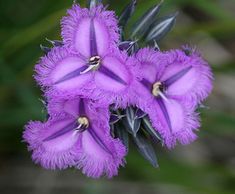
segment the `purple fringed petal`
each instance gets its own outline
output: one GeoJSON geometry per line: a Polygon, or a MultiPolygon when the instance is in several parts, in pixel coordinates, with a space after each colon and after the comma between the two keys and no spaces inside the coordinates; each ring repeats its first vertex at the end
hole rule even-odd
{"type": "Polygon", "coordinates": [[[81,151],[78,156],[77,162],[76,164],[77,168],[82,169],[83,173],[90,177],[97,178],[101,176],[105,175],[110,178],[118,173],[118,169],[120,165],[124,165],[124,157],[126,154],[126,149],[120,140],[111,138],[110,132],[109,119],[110,115],[108,106],[102,107],[97,103],[87,99],[76,98],[72,100],[54,100],[50,101],[48,106],[50,114],[54,116],[58,114],[68,114],[73,115],[74,118],[79,118],[79,116],[84,116],[88,118],[89,122],[89,127],[81,133],[80,138],[81,151]]]}
{"type": "Polygon", "coordinates": [[[84,132],[82,136],[82,153],[80,156],[79,161],[78,168],[82,168],[82,172],[88,176],[94,178],[98,178],[105,175],[109,178],[118,174],[118,169],[120,165],[124,165],[123,159],[126,154],[126,150],[124,146],[120,141],[116,139],[112,139],[112,137],[107,133],[110,129],[105,126],[99,125],[95,122],[91,129],[84,132]]]}
{"type": "Polygon", "coordinates": [[[79,135],[74,133],[73,129],[74,121],[72,117],[68,116],[63,116],[57,118],[51,119],[45,123],[37,122],[30,122],[25,128],[24,134],[23,136],[24,140],[28,143],[28,148],[33,152],[32,159],[38,164],[42,166],[47,169],[64,169],[75,165],[78,158],[78,154],[80,150],[79,135]]]}
{"type": "Polygon", "coordinates": [[[79,56],[70,53],[70,49],[63,47],[56,47],[44,57],[36,67],[36,73],[35,78],[42,87],[46,89],[46,95],[50,98],[57,98],[70,99],[79,95],[85,97],[97,100],[102,104],[110,104],[115,103],[116,105],[124,107],[128,105],[130,97],[128,93],[129,88],[133,79],[132,73],[127,65],[126,66],[127,57],[126,53],[115,50],[114,53],[106,55],[102,60],[98,69],[82,74],[81,75],[82,68],[86,69],[87,67],[83,61],[79,56]]]}
{"type": "Polygon", "coordinates": [[[126,154],[126,149],[120,140],[112,138],[110,134],[109,119],[110,115],[108,109],[109,108],[96,108],[92,105],[85,111],[90,119],[91,124],[87,130],[82,134],[82,138],[81,142],[82,146],[82,153],[80,156],[78,166],[76,167],[81,168],[83,173],[90,177],[97,178],[101,176],[105,175],[109,178],[118,174],[118,169],[120,165],[124,165],[124,157],[126,154]]]}
{"type": "Polygon", "coordinates": [[[150,104],[146,110],[154,127],[161,135],[163,139],[164,143],[168,148],[172,148],[176,145],[177,141],[184,145],[188,144],[195,140],[197,137],[193,131],[197,130],[200,126],[198,114],[193,111],[192,109],[188,109],[184,104],[178,101],[170,98],[167,102],[161,99],[158,99],[150,104]]]}
{"type": "MultiPolygon", "coordinates": [[[[78,118],[79,113],[81,108],[80,106],[81,102],[81,98],[77,97],[72,99],[66,100],[54,98],[49,101],[48,106],[48,111],[49,115],[54,116],[64,114],[68,114],[74,117],[74,118],[78,118]]],[[[87,104],[86,106],[88,106],[87,104]]]]}
{"type": "Polygon", "coordinates": [[[132,97],[131,100],[132,104],[136,104],[141,106],[144,110],[149,105],[148,101],[153,101],[154,97],[151,93],[152,89],[152,86],[155,82],[157,77],[162,74],[163,70],[164,70],[165,66],[160,63],[158,59],[160,58],[164,58],[163,54],[150,48],[143,48],[145,49],[140,49],[134,56],[130,57],[128,61],[128,65],[130,66],[130,69],[135,77],[136,78],[131,85],[131,88],[130,93],[132,97]]]}
{"type": "Polygon", "coordinates": [[[57,92],[65,95],[67,91],[72,91],[82,87],[92,79],[92,73],[83,74],[79,74],[87,68],[86,62],[77,55],[71,54],[68,48],[62,47],[55,47],[44,57],[40,60],[39,64],[36,65],[35,69],[36,73],[35,78],[39,84],[43,87],[57,92]]]}
{"type": "Polygon", "coordinates": [[[105,10],[105,9],[102,5],[95,7],[90,10],[86,8],[82,8],[78,5],[73,5],[72,9],[68,10],[68,16],[64,17],[61,22],[62,28],[62,36],[65,44],[71,47],[86,57],[91,56],[92,44],[96,44],[97,50],[100,56],[103,57],[108,52],[110,52],[111,47],[117,47],[116,44],[119,39],[119,30],[117,24],[117,20],[114,12],[105,10]]]}
{"type": "Polygon", "coordinates": [[[165,53],[167,60],[162,61],[162,64],[166,66],[165,70],[159,78],[162,81],[166,84],[167,90],[167,95],[186,100],[190,100],[193,104],[197,104],[203,100],[208,96],[212,89],[212,82],[213,76],[210,68],[207,62],[197,53],[193,53],[188,56],[183,51],[179,50],[173,50],[165,53]]]}
{"type": "Polygon", "coordinates": [[[154,83],[159,75],[161,75],[164,70],[165,66],[166,65],[162,64],[166,58],[163,54],[163,53],[153,50],[155,49],[149,48],[142,48],[144,49],[140,49],[136,54],[135,57],[138,62],[133,69],[135,71],[135,75],[138,79],[140,81],[143,79],[147,80],[151,83],[154,83]],[[161,60],[161,61],[159,60],[160,58],[161,60]]]}
{"type": "Polygon", "coordinates": [[[133,65],[135,60],[134,58],[132,64],[136,76],[136,80],[132,85],[132,92],[133,94],[132,103],[147,113],[148,113],[154,127],[162,136],[166,146],[169,148],[173,148],[177,141],[183,144],[188,144],[197,138],[194,132],[200,125],[198,116],[195,112],[195,106],[208,95],[211,90],[212,86],[211,82],[212,74],[208,65],[198,54],[194,53],[188,56],[182,51],[178,50],[164,53],[157,52],[148,48],[146,48],[139,51],[136,55],[137,65],[133,65]],[[161,84],[157,90],[153,90],[158,82],[161,84]]]}
{"type": "Polygon", "coordinates": [[[113,57],[105,57],[102,62],[102,64],[98,72],[96,73],[95,78],[97,86],[97,87],[102,88],[104,88],[104,90],[117,91],[123,90],[127,85],[130,81],[129,82],[130,77],[129,73],[124,63],[118,60],[117,58],[113,57]]]}
{"type": "Polygon", "coordinates": [[[101,104],[114,104],[120,107],[125,108],[130,102],[131,95],[130,94],[130,87],[133,81],[133,77],[131,69],[129,68],[127,55],[123,52],[120,52],[116,50],[115,52],[111,54],[111,53],[104,58],[100,67],[95,74],[94,86],[95,85],[96,86],[94,91],[93,92],[89,97],[90,98],[98,100],[101,104]]]}

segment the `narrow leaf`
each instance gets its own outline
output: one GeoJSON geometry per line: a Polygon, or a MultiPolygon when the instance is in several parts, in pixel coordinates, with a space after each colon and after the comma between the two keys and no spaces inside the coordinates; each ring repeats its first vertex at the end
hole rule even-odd
{"type": "Polygon", "coordinates": [[[147,114],[140,109],[138,107],[135,113],[135,119],[140,119],[146,116],[147,114]]]}
{"type": "Polygon", "coordinates": [[[133,107],[128,107],[126,110],[126,119],[123,121],[127,121],[125,122],[125,126],[129,129],[126,129],[130,131],[129,132],[135,136],[136,136],[136,135],[140,128],[141,122],[141,120],[139,119],[135,119],[135,111],[133,107]]]}
{"type": "Polygon", "coordinates": [[[44,45],[40,45],[41,50],[46,54],[51,51],[51,48],[43,46],[44,45]]]}
{"type": "Polygon", "coordinates": [[[125,129],[125,128],[122,124],[118,124],[114,126],[114,131],[115,137],[120,139],[125,146],[128,151],[129,148],[129,138],[128,133],[125,129]]]}
{"type": "Polygon", "coordinates": [[[128,51],[129,49],[130,51],[131,47],[133,47],[136,42],[137,41],[122,41],[124,42],[120,42],[118,46],[119,46],[119,49],[123,51],[124,50],[128,51]]]}
{"type": "Polygon", "coordinates": [[[138,43],[137,45],[138,40],[134,41],[124,41],[119,43],[119,49],[122,50],[126,50],[124,51],[128,52],[129,55],[131,55],[137,51],[138,49],[138,43]]]}
{"type": "Polygon", "coordinates": [[[110,126],[110,136],[111,134],[112,138],[115,138],[116,137],[115,132],[115,127],[112,123],[110,126]]]}
{"type": "Polygon", "coordinates": [[[103,1],[101,0],[88,0],[87,5],[87,7],[91,9],[95,7],[101,3],[103,1]]]}
{"type": "Polygon", "coordinates": [[[46,100],[40,99],[39,100],[42,104],[43,105],[42,110],[43,111],[41,111],[44,116],[45,114],[45,118],[44,121],[48,120],[50,116],[48,113],[47,108],[48,102],[46,100]]]}
{"type": "Polygon", "coordinates": [[[163,38],[163,37],[167,35],[167,33],[171,30],[175,23],[177,14],[172,15],[168,16],[167,16],[163,18],[157,20],[150,26],[149,31],[147,34],[146,38],[145,38],[147,42],[149,42],[153,40],[158,41],[163,38]]]}
{"type": "Polygon", "coordinates": [[[148,161],[152,164],[151,165],[157,168],[158,166],[157,158],[155,152],[154,148],[152,146],[149,141],[145,136],[141,134],[137,134],[135,138],[134,136],[133,138],[138,150],[143,157],[148,161]]]}
{"type": "Polygon", "coordinates": [[[155,39],[154,41],[154,50],[156,51],[160,51],[160,48],[157,42],[156,41],[155,39]]]}
{"type": "Polygon", "coordinates": [[[161,2],[152,7],[144,14],[143,15],[135,24],[133,28],[133,31],[131,35],[132,38],[137,35],[139,35],[144,34],[149,27],[153,22],[156,16],[159,12],[162,4],[163,2],[163,0],[161,2]]]}
{"type": "Polygon", "coordinates": [[[47,41],[52,44],[52,45],[57,47],[58,46],[63,46],[63,42],[58,40],[51,40],[47,38],[46,39],[47,41]]]}
{"type": "Polygon", "coordinates": [[[146,117],[145,116],[142,120],[143,122],[144,128],[151,136],[151,138],[152,136],[154,140],[158,142],[161,141],[162,141],[162,139],[159,133],[153,128],[151,123],[149,119],[146,117]]]}
{"type": "Polygon", "coordinates": [[[119,18],[119,25],[124,28],[129,20],[130,18],[133,14],[134,13],[137,2],[136,0],[132,0],[124,9],[121,14],[119,18]]]}
{"type": "Polygon", "coordinates": [[[121,120],[124,116],[125,118],[125,115],[111,114],[110,118],[110,122],[109,120],[110,124],[114,125],[112,124],[114,124],[121,120]]]}

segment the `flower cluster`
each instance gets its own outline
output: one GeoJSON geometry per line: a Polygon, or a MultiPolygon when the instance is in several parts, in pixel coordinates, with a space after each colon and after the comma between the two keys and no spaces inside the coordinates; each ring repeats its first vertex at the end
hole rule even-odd
{"type": "MultiPolygon", "coordinates": [[[[110,178],[118,173],[118,168],[125,164],[125,157],[128,151],[128,147],[124,137],[123,128],[127,128],[128,132],[134,136],[137,144],[144,149],[149,148],[140,144],[147,144],[142,135],[141,126],[144,122],[150,135],[161,140],[163,145],[171,149],[178,143],[187,144],[196,139],[195,131],[200,125],[197,110],[199,104],[208,96],[212,89],[212,74],[209,66],[195,50],[187,48],[162,52],[153,47],[141,48],[132,48],[136,41],[121,41],[121,32],[116,15],[113,11],[108,11],[102,4],[94,5],[89,8],[81,8],[78,4],[74,4],[72,8],[68,10],[68,14],[61,21],[63,42],[52,41],[54,47],[47,50],[46,55],[41,58],[35,69],[36,73],[35,78],[43,90],[49,117],[46,122],[30,122],[26,125],[23,137],[32,153],[32,157],[35,162],[47,169],[64,169],[70,167],[81,169],[83,173],[90,177],[97,178],[104,175],[110,178]]],[[[154,160],[149,152],[141,149],[142,154],[150,160],[154,160]]],[[[130,11],[131,5],[125,9],[130,11]]]]}

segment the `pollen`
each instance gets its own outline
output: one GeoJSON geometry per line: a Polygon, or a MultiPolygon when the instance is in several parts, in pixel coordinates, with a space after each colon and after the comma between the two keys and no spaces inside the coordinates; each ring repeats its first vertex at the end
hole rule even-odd
{"type": "Polygon", "coordinates": [[[152,90],[152,94],[156,97],[158,97],[162,91],[163,90],[163,86],[161,82],[157,82],[153,84],[152,90]]]}
{"type": "Polygon", "coordinates": [[[87,117],[79,117],[77,121],[79,124],[86,128],[90,127],[89,126],[89,121],[87,117]]]}
{"type": "Polygon", "coordinates": [[[99,56],[92,56],[89,60],[89,65],[95,67],[93,68],[94,70],[97,69],[100,65],[101,61],[101,57],[99,56]]]}

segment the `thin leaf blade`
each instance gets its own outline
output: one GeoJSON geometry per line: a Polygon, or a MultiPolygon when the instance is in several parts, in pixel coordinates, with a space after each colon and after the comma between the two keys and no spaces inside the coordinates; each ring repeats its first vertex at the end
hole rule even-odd
{"type": "Polygon", "coordinates": [[[156,16],[159,12],[163,2],[163,0],[161,2],[157,4],[152,7],[140,17],[140,19],[134,24],[133,31],[131,35],[132,38],[136,36],[137,35],[144,34],[144,33],[149,27],[152,23],[154,20],[156,16]]]}
{"type": "Polygon", "coordinates": [[[126,119],[125,126],[126,126],[128,131],[133,135],[134,135],[135,137],[138,132],[140,128],[141,122],[141,120],[140,119],[136,119],[135,116],[135,111],[133,107],[128,107],[126,110],[126,119]]]}
{"type": "Polygon", "coordinates": [[[146,116],[147,114],[140,109],[138,107],[135,113],[135,119],[140,119],[146,116]]]}
{"type": "Polygon", "coordinates": [[[118,46],[119,46],[119,49],[123,51],[124,50],[128,51],[129,50],[133,47],[136,42],[137,41],[122,41],[124,42],[120,42],[118,46]]]}
{"type": "Polygon", "coordinates": [[[151,137],[153,137],[154,140],[158,142],[161,141],[162,143],[162,139],[161,137],[159,133],[158,135],[158,132],[153,128],[151,123],[149,119],[146,117],[145,117],[142,119],[143,123],[142,121],[145,130],[146,130],[151,137]]]}
{"type": "Polygon", "coordinates": [[[44,54],[48,54],[51,50],[51,48],[44,46],[41,44],[40,43],[40,48],[43,52],[44,54]]]}
{"type": "Polygon", "coordinates": [[[88,0],[87,4],[88,8],[92,9],[93,8],[100,4],[101,4],[102,0],[88,0]]]}
{"type": "Polygon", "coordinates": [[[119,25],[123,28],[125,27],[130,18],[133,14],[135,10],[137,2],[136,0],[132,0],[124,9],[121,14],[119,18],[119,25]]]}
{"type": "Polygon", "coordinates": [[[128,152],[129,146],[129,139],[128,132],[126,131],[124,126],[120,124],[116,124],[118,125],[115,125],[114,130],[115,137],[120,139],[125,147],[126,147],[126,148],[128,152]]]}
{"type": "Polygon", "coordinates": [[[153,40],[157,41],[157,42],[161,39],[166,36],[169,31],[170,33],[170,31],[174,25],[176,20],[177,12],[176,14],[168,16],[165,17],[157,20],[150,26],[150,29],[145,39],[148,43],[149,42],[153,40]]]}
{"type": "Polygon", "coordinates": [[[157,157],[156,156],[154,148],[153,148],[148,139],[143,136],[145,135],[137,134],[135,138],[134,136],[133,139],[138,150],[141,155],[148,161],[149,161],[152,166],[156,168],[158,167],[157,157]]]}
{"type": "Polygon", "coordinates": [[[111,114],[109,123],[112,125],[117,123],[119,121],[124,117],[125,117],[125,115],[113,114],[111,114]]]}

